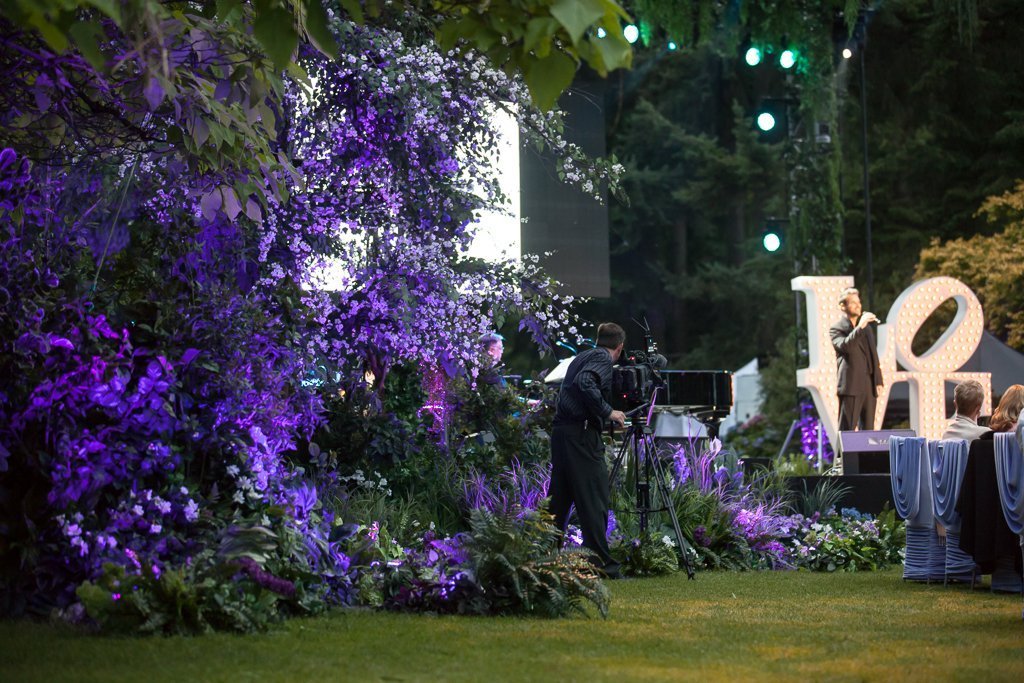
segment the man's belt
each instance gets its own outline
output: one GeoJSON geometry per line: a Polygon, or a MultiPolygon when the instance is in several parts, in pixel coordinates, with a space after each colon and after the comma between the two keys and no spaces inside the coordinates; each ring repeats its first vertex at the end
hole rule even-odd
{"type": "Polygon", "coordinates": [[[563,427],[578,428],[584,430],[593,429],[591,430],[601,431],[602,427],[602,421],[598,419],[590,418],[580,421],[574,421],[570,422],[566,421],[555,423],[553,427],[563,427]]]}

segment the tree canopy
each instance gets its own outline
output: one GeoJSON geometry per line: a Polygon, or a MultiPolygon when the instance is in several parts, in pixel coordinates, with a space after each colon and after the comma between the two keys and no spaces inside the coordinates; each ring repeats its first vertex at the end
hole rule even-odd
{"type": "Polygon", "coordinates": [[[1019,181],[1014,189],[1005,193],[987,198],[979,210],[977,215],[993,226],[998,226],[1002,229],[991,235],[979,234],[968,237],[959,237],[943,242],[937,237],[933,238],[931,244],[922,250],[915,271],[915,277],[950,276],[965,282],[977,295],[984,308],[987,330],[1019,351],[1024,351],[1024,181],[1019,181]]]}

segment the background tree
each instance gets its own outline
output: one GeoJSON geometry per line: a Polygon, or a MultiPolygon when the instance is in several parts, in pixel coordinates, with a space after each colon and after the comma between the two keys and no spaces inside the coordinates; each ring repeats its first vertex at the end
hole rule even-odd
{"type": "MultiPolygon", "coordinates": [[[[1024,9],[1017,3],[929,2],[925,0],[900,0],[883,3],[745,3],[727,8],[712,2],[634,2],[628,7],[648,24],[648,48],[638,50],[634,72],[613,77],[620,85],[610,122],[610,150],[625,160],[632,207],[612,206],[614,294],[610,302],[593,302],[584,310],[590,318],[619,317],[644,310],[638,291],[667,319],[686,320],[690,331],[684,335],[664,324],[664,345],[681,367],[733,367],[754,355],[791,364],[794,325],[788,280],[794,273],[852,274],[863,288],[866,277],[863,201],[859,53],[865,43],[868,137],[874,232],[875,309],[883,312],[914,275],[914,261],[906,255],[918,252],[933,240],[991,233],[999,227],[974,212],[985,198],[1005,192],[1021,174],[1021,91],[1012,84],[1024,65],[1018,49],[1024,9]],[[800,101],[796,140],[780,151],[782,188],[755,175],[746,198],[721,175],[715,192],[686,180],[687,174],[701,173],[700,142],[671,133],[673,127],[704,137],[729,155],[744,156],[731,103],[733,99],[750,119],[759,95],[778,88],[800,101]],[[781,38],[806,47],[807,70],[780,82],[754,82],[752,72],[735,66],[743,41],[771,43],[781,38]],[[789,212],[787,251],[767,276],[753,243],[760,216],[789,212]],[[749,244],[741,259],[702,241],[682,197],[698,203],[703,195],[713,208],[703,215],[706,233],[738,245],[741,233],[749,244]],[[757,318],[734,294],[754,282],[771,313],[757,318]],[[806,127],[815,121],[830,123],[831,148],[814,145],[806,127]],[[642,248],[647,257],[628,260],[624,255],[642,238],[659,248],[642,248]],[[682,69],[680,63],[712,59],[717,53],[720,66],[682,69]],[[690,229],[667,228],[666,216],[679,217],[690,229]],[[737,232],[735,216],[746,205],[745,229],[737,232]],[[763,318],[781,321],[765,339],[763,318]],[[633,127],[658,131],[645,142],[643,134],[630,134],[633,127]],[[663,48],[670,38],[682,47],[676,54],[663,48]],[[842,47],[852,48],[854,59],[841,59],[842,47]],[[639,237],[646,224],[659,235],[639,237]],[[671,296],[663,285],[676,275],[671,296]],[[728,322],[746,320],[743,331],[728,322]],[[732,216],[724,217],[721,206],[730,206],[732,216]],[[782,199],[793,197],[788,210],[782,199]]],[[[773,393],[790,401],[792,381],[773,393]]]]}
{"type": "MultiPolygon", "coordinates": [[[[915,262],[907,256],[919,252],[935,238],[945,241],[976,234],[991,235],[1005,224],[990,221],[987,212],[975,212],[987,198],[1007,192],[1024,173],[1024,92],[1013,84],[1024,71],[1024,57],[1018,49],[1024,28],[1024,5],[1007,0],[979,3],[898,0],[881,4],[867,25],[866,64],[867,111],[876,299],[875,310],[883,313],[915,275],[915,262]]],[[[862,180],[862,153],[859,67],[855,58],[847,62],[842,107],[843,192],[846,209],[844,250],[858,283],[865,282],[866,266],[862,180]]]]}
{"type": "Polygon", "coordinates": [[[638,51],[634,72],[616,76],[609,120],[609,147],[627,168],[626,189],[632,204],[611,206],[613,300],[591,303],[582,310],[591,318],[627,319],[632,315],[646,315],[676,367],[738,367],[756,355],[764,362],[773,358],[779,338],[794,328],[788,280],[795,272],[838,272],[842,264],[837,145],[819,142],[816,123],[834,131],[836,113],[833,80],[833,31],[842,3],[781,3],[770,11],[748,3],[737,13],[710,3],[657,3],[633,2],[647,47],[638,51]],[[782,143],[768,145],[752,124],[765,97],[782,104],[780,125],[786,128],[782,143]],[[775,255],[766,254],[759,245],[762,231],[768,218],[782,219],[785,248],[775,255]],[[744,63],[741,48],[755,45],[765,52],[765,63],[754,69],[744,63]],[[788,73],[775,62],[783,47],[792,47],[798,56],[795,68],[788,73]],[[678,41],[679,51],[664,49],[667,40],[678,41]]]}
{"type": "Polygon", "coordinates": [[[966,283],[977,295],[984,308],[987,330],[1018,351],[1024,351],[1024,182],[1018,181],[1014,190],[987,199],[976,214],[992,226],[1003,227],[1000,231],[990,235],[978,235],[956,238],[943,243],[936,237],[929,246],[922,250],[915,272],[915,279],[943,275],[957,278],[966,283]]]}

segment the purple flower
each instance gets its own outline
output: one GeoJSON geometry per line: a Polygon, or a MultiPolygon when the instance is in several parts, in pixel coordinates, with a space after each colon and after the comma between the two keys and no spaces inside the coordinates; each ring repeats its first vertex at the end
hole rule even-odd
{"type": "Polygon", "coordinates": [[[725,487],[731,480],[728,470],[723,466],[717,469],[713,476],[713,480],[716,487],[725,487]]]}
{"type": "Polygon", "coordinates": [[[278,594],[288,597],[294,597],[296,590],[294,583],[276,576],[262,569],[255,561],[248,557],[242,557],[237,561],[241,566],[244,573],[256,584],[278,594]]]}
{"type": "Polygon", "coordinates": [[[294,514],[296,518],[302,520],[307,518],[317,503],[317,491],[315,486],[305,482],[294,491],[293,506],[294,514]]]}

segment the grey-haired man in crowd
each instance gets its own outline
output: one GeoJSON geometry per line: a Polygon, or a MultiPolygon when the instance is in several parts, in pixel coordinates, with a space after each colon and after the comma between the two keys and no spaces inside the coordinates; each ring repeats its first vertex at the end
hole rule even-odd
{"type": "Polygon", "coordinates": [[[941,439],[964,439],[970,441],[976,439],[989,430],[988,428],[977,425],[984,398],[984,389],[980,382],[973,380],[966,380],[957,385],[954,391],[954,401],[955,413],[952,420],[943,434],[941,439]]]}

